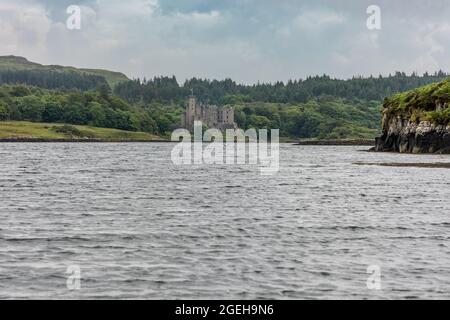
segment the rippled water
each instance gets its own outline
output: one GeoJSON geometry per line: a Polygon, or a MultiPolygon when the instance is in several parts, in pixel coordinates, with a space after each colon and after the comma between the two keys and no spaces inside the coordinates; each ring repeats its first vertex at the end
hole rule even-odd
{"type": "Polygon", "coordinates": [[[273,176],[260,176],[258,168],[246,166],[173,166],[170,160],[171,144],[23,144],[0,144],[0,298],[207,298],[272,298],[276,299],[311,298],[450,298],[450,169],[385,167],[355,165],[354,162],[450,162],[449,156],[419,156],[360,152],[366,147],[327,147],[282,145],[280,149],[280,172],[273,176]],[[68,290],[66,283],[69,266],[81,267],[81,290],[68,290]],[[367,288],[368,266],[379,266],[381,273],[381,291],[367,288]]]}

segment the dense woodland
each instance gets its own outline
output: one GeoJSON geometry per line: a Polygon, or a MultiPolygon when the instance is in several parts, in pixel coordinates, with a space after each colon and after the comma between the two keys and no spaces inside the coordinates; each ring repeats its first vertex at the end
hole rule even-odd
{"type": "Polygon", "coordinates": [[[295,80],[286,82],[266,83],[260,83],[252,85],[240,85],[230,79],[222,80],[223,81],[192,78],[180,86],[175,77],[158,77],[151,80],[137,80],[119,83],[115,88],[114,93],[130,102],[145,102],[176,103],[185,99],[192,89],[199,99],[220,105],[247,102],[298,103],[303,103],[315,98],[325,95],[352,100],[356,99],[369,101],[374,100],[382,101],[383,99],[396,93],[419,87],[431,83],[440,81],[448,76],[444,72],[440,71],[432,75],[426,74],[420,76],[416,74],[408,75],[399,72],[388,77],[379,76],[366,78],[358,77],[348,80],[333,79],[326,75],[313,77],[309,77],[305,80],[295,80]]]}
{"type": "Polygon", "coordinates": [[[136,131],[142,131],[162,135],[169,135],[172,130],[180,126],[180,116],[184,109],[185,100],[192,90],[200,100],[220,105],[232,105],[235,109],[235,120],[241,128],[279,128],[282,136],[296,138],[371,138],[377,135],[380,127],[380,110],[383,99],[396,93],[439,81],[447,77],[443,72],[421,75],[400,73],[387,77],[354,78],[349,80],[339,80],[324,76],[311,77],[307,79],[267,84],[242,85],[228,79],[222,81],[197,79],[193,78],[180,85],[174,77],[161,77],[150,80],[133,80],[121,82],[111,89],[105,79],[101,76],[67,72],[54,72],[35,70],[0,70],[0,120],[25,120],[37,122],[56,122],[87,125],[136,131]]]}
{"type": "Polygon", "coordinates": [[[182,111],[180,108],[169,107],[164,110],[155,106],[144,108],[131,105],[119,97],[112,95],[103,87],[95,91],[70,91],[50,90],[20,85],[2,85],[0,89],[0,120],[17,120],[52,123],[56,122],[119,129],[133,131],[142,131],[157,134],[163,134],[176,127],[182,111]]]}
{"type": "Polygon", "coordinates": [[[50,70],[41,70],[37,69],[25,70],[0,70],[0,84],[23,84],[48,89],[76,89],[84,91],[89,90],[93,90],[102,86],[108,86],[107,82],[104,77],[85,73],[73,72],[62,72],[50,70]]]}

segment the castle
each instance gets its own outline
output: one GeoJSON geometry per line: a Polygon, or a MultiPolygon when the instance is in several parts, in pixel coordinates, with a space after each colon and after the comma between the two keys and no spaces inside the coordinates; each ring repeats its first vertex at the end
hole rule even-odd
{"type": "Polygon", "coordinates": [[[203,103],[199,103],[192,93],[188,98],[187,102],[186,111],[182,115],[182,126],[188,130],[192,131],[194,126],[194,121],[201,121],[203,125],[209,128],[215,128],[223,131],[227,129],[235,129],[238,127],[234,121],[234,109],[231,107],[226,107],[220,108],[215,105],[211,105],[203,103]]]}

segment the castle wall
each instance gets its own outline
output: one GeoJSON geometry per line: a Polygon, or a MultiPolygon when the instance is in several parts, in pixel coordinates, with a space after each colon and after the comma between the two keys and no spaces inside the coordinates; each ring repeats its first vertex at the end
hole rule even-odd
{"type": "Polygon", "coordinates": [[[183,127],[189,130],[192,130],[194,125],[194,121],[200,121],[208,127],[223,130],[230,128],[237,128],[237,127],[234,121],[234,109],[230,107],[220,108],[214,105],[210,105],[202,103],[198,103],[193,95],[189,96],[186,111],[182,116],[181,122],[183,127]]]}
{"type": "Polygon", "coordinates": [[[225,107],[227,108],[223,108],[223,117],[222,122],[228,124],[233,124],[234,122],[234,109],[230,107],[225,107]]]}

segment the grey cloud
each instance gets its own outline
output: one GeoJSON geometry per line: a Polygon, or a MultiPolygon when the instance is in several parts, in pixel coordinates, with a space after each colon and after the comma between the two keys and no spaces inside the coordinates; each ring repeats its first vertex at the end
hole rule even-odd
{"type": "Polygon", "coordinates": [[[157,75],[176,75],[179,80],[193,76],[215,78],[229,77],[245,82],[284,80],[325,73],[338,77],[346,78],[354,75],[387,74],[397,70],[409,72],[441,69],[450,70],[450,62],[447,58],[450,44],[447,40],[450,30],[447,18],[450,13],[450,1],[388,0],[367,1],[363,0],[287,0],[281,1],[259,0],[229,1],[207,0],[132,0],[128,1],[110,0],[59,1],[41,0],[2,0],[17,6],[42,8],[34,13],[45,16],[35,19],[37,34],[19,22],[3,22],[6,26],[0,32],[0,39],[6,38],[3,54],[22,54],[42,62],[91,67],[100,67],[122,71],[133,77],[151,77],[157,75]],[[79,31],[70,31],[64,28],[65,8],[75,2],[83,6],[83,28],[79,31]],[[382,9],[382,31],[371,31],[366,28],[366,7],[376,2],[382,9]],[[36,45],[31,47],[26,43],[31,39],[36,45]],[[7,36],[4,30],[10,30],[7,36]]]}

